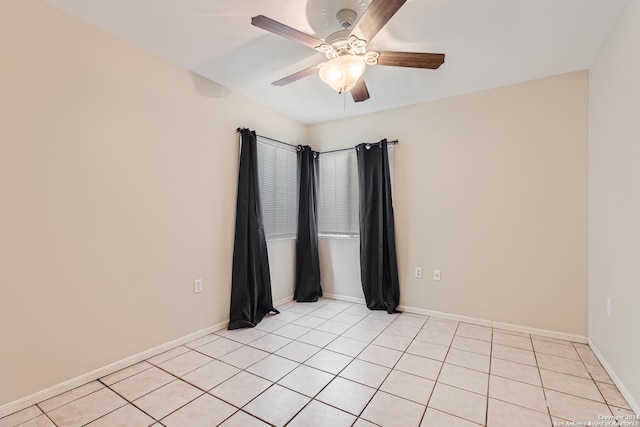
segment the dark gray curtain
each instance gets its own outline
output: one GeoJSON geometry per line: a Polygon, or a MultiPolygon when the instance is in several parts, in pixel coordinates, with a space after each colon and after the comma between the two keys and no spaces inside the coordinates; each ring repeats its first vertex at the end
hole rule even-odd
{"type": "Polygon", "coordinates": [[[258,180],[257,147],[256,133],[247,129],[241,129],[241,147],[239,171],[237,201],[235,238],[233,258],[232,281],[229,330],[247,327],[253,327],[260,322],[265,315],[270,312],[278,313],[273,306],[268,256],[264,230],[258,180]]]}
{"type": "Polygon", "coordinates": [[[318,249],[318,232],[317,225],[318,221],[317,206],[318,184],[318,153],[313,151],[309,146],[299,146],[297,155],[298,218],[296,248],[296,279],[294,299],[299,302],[315,302],[322,295],[318,249]]]}
{"type": "Polygon", "coordinates": [[[399,302],[399,286],[395,240],[394,217],[391,187],[391,181],[386,140],[382,140],[379,144],[361,144],[356,147],[358,170],[360,221],[360,246],[361,280],[367,307],[372,310],[385,310],[389,313],[395,312],[399,302]]]}

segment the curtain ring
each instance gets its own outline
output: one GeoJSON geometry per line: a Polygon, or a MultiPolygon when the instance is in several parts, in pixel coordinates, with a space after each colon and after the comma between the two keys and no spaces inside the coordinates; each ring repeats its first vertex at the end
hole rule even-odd
{"type": "Polygon", "coordinates": [[[297,152],[299,152],[303,150],[303,147],[300,145],[299,144],[296,148],[297,152]]]}
{"type": "Polygon", "coordinates": [[[318,158],[318,152],[313,152],[313,157],[314,159],[318,158]]]}
{"type": "Polygon", "coordinates": [[[368,151],[371,147],[370,144],[366,144],[365,147],[368,151]]]}

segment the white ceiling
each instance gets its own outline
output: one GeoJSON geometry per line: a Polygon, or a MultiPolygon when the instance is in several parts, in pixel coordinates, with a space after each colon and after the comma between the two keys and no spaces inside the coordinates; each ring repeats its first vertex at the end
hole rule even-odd
{"type": "Polygon", "coordinates": [[[362,12],[371,0],[46,0],[57,6],[143,48],[304,123],[314,123],[369,113],[455,95],[588,68],[618,15],[628,0],[409,0],[370,43],[371,49],[446,53],[445,63],[437,70],[368,66],[364,76],[372,98],[356,105],[349,94],[340,95],[334,92],[315,75],[283,87],[271,86],[272,82],[323,60],[323,55],[295,42],[269,33],[250,24],[251,17],[261,14],[322,39],[339,28],[334,18],[336,11],[347,7],[362,12]]]}

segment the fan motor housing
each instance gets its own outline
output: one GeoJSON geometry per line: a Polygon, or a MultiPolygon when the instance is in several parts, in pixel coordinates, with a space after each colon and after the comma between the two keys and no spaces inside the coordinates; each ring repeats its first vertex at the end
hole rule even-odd
{"type": "Polygon", "coordinates": [[[348,47],[348,38],[350,34],[351,30],[341,30],[331,34],[327,36],[325,42],[328,44],[334,45],[336,48],[336,50],[339,50],[336,45],[344,43],[348,47]]]}

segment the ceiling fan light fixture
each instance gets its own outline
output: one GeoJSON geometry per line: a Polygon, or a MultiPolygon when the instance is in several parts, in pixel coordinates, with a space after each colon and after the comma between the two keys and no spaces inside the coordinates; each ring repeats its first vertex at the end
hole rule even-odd
{"type": "Polygon", "coordinates": [[[320,68],[319,73],[321,80],[327,84],[339,93],[342,93],[351,90],[357,83],[364,73],[366,65],[360,56],[350,55],[342,55],[328,61],[320,68]]]}

